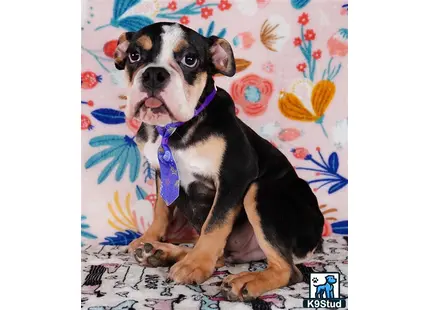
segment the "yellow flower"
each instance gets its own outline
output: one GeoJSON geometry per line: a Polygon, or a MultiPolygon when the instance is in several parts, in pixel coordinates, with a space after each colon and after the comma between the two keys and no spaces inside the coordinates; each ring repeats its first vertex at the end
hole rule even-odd
{"type": "Polygon", "coordinates": [[[328,80],[321,80],[312,89],[311,101],[313,112],[311,112],[306,108],[298,97],[293,93],[289,93],[281,91],[278,103],[279,108],[282,114],[288,118],[294,120],[308,122],[314,122],[320,124],[322,127],[325,135],[327,135],[323,126],[322,125],[324,118],[324,114],[333,98],[335,93],[335,87],[334,83],[328,80]]]}

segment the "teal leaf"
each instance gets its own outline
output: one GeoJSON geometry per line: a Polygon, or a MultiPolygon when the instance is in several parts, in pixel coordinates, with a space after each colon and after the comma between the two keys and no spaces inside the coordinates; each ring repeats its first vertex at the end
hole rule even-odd
{"type": "Polygon", "coordinates": [[[113,19],[117,19],[122,15],[129,9],[139,3],[142,0],[115,0],[113,8],[113,19]]]}
{"type": "Polygon", "coordinates": [[[85,164],[85,168],[88,169],[98,164],[111,158],[113,159],[104,167],[97,180],[98,184],[102,183],[111,173],[116,166],[118,166],[115,177],[116,181],[120,181],[124,175],[127,165],[130,165],[130,181],[133,182],[137,179],[139,172],[141,160],[141,156],[136,143],[129,136],[108,136],[110,135],[94,138],[90,141],[90,146],[108,146],[107,148],[91,156],[85,164]]]}
{"type": "Polygon", "coordinates": [[[228,29],[224,28],[218,33],[218,37],[220,38],[224,38],[226,36],[227,30],[228,29]]]}
{"type": "Polygon", "coordinates": [[[103,146],[108,145],[116,146],[120,144],[124,143],[124,138],[123,136],[115,135],[102,135],[104,136],[100,136],[92,138],[89,142],[89,145],[93,147],[103,146]]]}
{"type": "Polygon", "coordinates": [[[294,8],[298,10],[303,8],[312,0],[291,0],[291,4],[293,7],[294,8]]]}
{"type": "Polygon", "coordinates": [[[213,20],[209,25],[206,36],[209,37],[213,34],[215,23],[213,20]]]}
{"type": "Polygon", "coordinates": [[[134,15],[132,16],[126,17],[118,21],[118,26],[123,28],[127,30],[128,31],[132,31],[134,32],[139,30],[144,27],[153,23],[153,20],[145,16],[141,15],[134,15]]]}
{"type": "MultiPolygon", "coordinates": [[[[93,234],[88,231],[87,231],[90,227],[91,226],[83,222],[85,219],[86,221],[86,216],[81,215],[81,239],[83,238],[88,239],[96,239],[97,237],[93,234]]],[[[85,245],[83,244],[85,243],[81,240],[81,246],[85,245]]]]}
{"type": "Polygon", "coordinates": [[[138,200],[144,200],[147,195],[147,194],[140,186],[136,185],[136,195],[138,200]]]}
{"type": "Polygon", "coordinates": [[[121,155],[119,159],[119,164],[115,177],[116,181],[120,181],[122,178],[126,169],[127,164],[127,160],[129,152],[130,152],[130,148],[127,148],[121,155]]]}

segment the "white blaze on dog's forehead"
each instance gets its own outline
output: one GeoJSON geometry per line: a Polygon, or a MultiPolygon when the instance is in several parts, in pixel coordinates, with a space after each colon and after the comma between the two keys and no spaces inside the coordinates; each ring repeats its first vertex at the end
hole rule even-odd
{"type": "Polygon", "coordinates": [[[162,26],[163,32],[161,35],[162,38],[161,51],[157,59],[159,63],[166,63],[173,55],[173,51],[176,46],[179,42],[184,37],[184,33],[182,29],[176,24],[171,26],[168,25],[162,26]]]}

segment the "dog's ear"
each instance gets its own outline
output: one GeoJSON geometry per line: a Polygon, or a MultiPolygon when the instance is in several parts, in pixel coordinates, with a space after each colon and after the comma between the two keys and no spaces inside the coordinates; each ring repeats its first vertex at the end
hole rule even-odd
{"type": "Polygon", "coordinates": [[[220,73],[224,75],[229,77],[233,76],[236,72],[236,66],[233,51],[229,43],[224,39],[220,38],[216,36],[212,36],[208,38],[210,45],[210,52],[212,63],[215,68],[215,73],[220,73]]]}
{"type": "Polygon", "coordinates": [[[129,46],[130,42],[131,39],[134,33],[135,32],[125,32],[120,35],[118,40],[117,42],[117,46],[114,54],[114,58],[115,66],[118,70],[122,70],[124,69],[127,56],[127,50],[129,46]]]}

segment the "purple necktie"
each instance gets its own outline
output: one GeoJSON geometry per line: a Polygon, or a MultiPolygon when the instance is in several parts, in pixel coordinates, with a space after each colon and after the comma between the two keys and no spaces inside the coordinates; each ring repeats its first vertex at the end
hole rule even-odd
{"type": "MultiPolygon", "coordinates": [[[[169,124],[164,127],[156,126],[158,132],[162,138],[160,146],[158,150],[158,157],[160,169],[160,176],[161,180],[160,191],[161,196],[168,206],[172,204],[179,196],[179,190],[180,182],[178,170],[171,150],[168,144],[168,140],[178,127],[184,124],[183,122],[178,122],[169,124]]],[[[198,115],[213,99],[216,93],[216,86],[213,91],[207,96],[199,108],[195,110],[194,117],[198,115]]]]}

